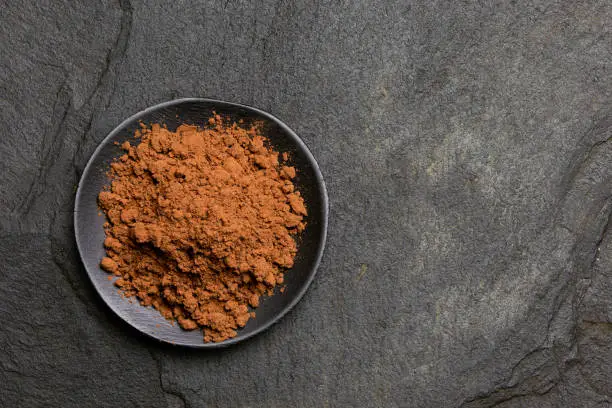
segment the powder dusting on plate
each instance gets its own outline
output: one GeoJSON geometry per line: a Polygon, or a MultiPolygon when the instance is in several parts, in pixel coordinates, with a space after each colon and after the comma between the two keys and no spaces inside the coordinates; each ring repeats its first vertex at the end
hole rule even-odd
{"type": "Polygon", "coordinates": [[[105,232],[106,257],[101,260],[101,267],[119,278],[114,282],[125,296],[138,298],[141,304],[154,307],[167,319],[176,320],[184,330],[203,329],[205,342],[219,342],[235,336],[238,328],[243,327],[254,314],[248,307],[257,308],[262,294],[271,294],[275,286],[283,283],[283,273],[293,265],[297,249],[295,236],[304,230],[307,211],[302,197],[293,184],[297,172],[293,167],[283,164],[289,156],[281,155],[266,144],[266,139],[256,127],[244,128],[215,114],[205,126],[180,125],[174,133],[161,125],[144,126],[135,134],[141,141],[135,146],[126,141],[121,146],[125,153],[112,163],[109,173],[110,187],[99,194],[99,205],[106,215],[105,232]]]}

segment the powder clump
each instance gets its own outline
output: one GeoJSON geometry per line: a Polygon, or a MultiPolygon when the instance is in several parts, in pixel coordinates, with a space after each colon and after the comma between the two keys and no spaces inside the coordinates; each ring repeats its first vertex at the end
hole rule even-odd
{"type": "MultiPolygon", "coordinates": [[[[295,169],[279,162],[279,153],[266,145],[266,140],[256,127],[244,128],[235,123],[230,124],[219,115],[214,115],[203,128],[182,124],[173,132],[155,123],[136,132],[140,141],[137,146],[125,141],[121,146],[125,153],[112,163],[109,173],[110,187],[99,194],[99,205],[106,215],[106,257],[100,262],[103,269],[119,277],[115,282],[125,296],[138,298],[141,304],[154,307],[167,319],[176,320],[184,330],[203,329],[205,342],[219,342],[235,336],[238,328],[243,327],[254,314],[248,307],[258,307],[260,295],[271,294],[275,285],[283,283],[283,273],[293,266],[297,248],[294,236],[304,230],[307,211],[302,197],[293,184],[295,169]]],[[[288,156],[284,153],[281,158],[284,163],[288,156]]]]}

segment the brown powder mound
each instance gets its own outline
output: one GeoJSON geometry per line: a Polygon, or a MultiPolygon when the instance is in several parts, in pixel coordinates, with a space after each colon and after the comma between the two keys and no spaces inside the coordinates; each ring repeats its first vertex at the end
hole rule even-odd
{"type": "Polygon", "coordinates": [[[188,330],[203,328],[205,342],[218,342],[236,336],[236,329],[243,327],[253,314],[247,307],[257,307],[261,296],[283,282],[283,272],[292,266],[297,249],[293,236],[305,228],[304,218],[307,214],[303,199],[294,186],[295,168],[279,164],[279,154],[265,145],[265,139],[255,127],[245,129],[235,124],[226,123],[219,115],[214,115],[205,129],[182,124],[174,133],[156,124],[135,133],[141,142],[135,147],[126,141],[121,147],[127,152],[111,164],[109,190],[99,193],[99,204],[107,216],[105,244],[107,255],[101,262],[101,268],[119,277],[115,283],[126,296],[136,296],[143,305],[155,307],[166,319],[176,319],[182,328],[188,330]]]}

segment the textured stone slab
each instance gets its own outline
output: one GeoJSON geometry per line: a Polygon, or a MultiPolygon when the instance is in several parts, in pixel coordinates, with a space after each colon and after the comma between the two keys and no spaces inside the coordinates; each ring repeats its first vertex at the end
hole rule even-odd
{"type": "Polygon", "coordinates": [[[588,407],[612,406],[612,306],[610,302],[612,251],[608,230],[612,208],[612,74],[612,7],[605,1],[462,3],[352,2],[344,4],[307,1],[140,2],[125,0],[99,3],[9,2],[0,13],[0,119],[4,130],[0,143],[0,299],[3,327],[0,333],[0,406],[154,406],[187,407],[233,406],[588,407]],[[72,226],[72,208],[76,183],[89,156],[104,136],[126,116],[157,102],[183,96],[203,96],[250,104],[275,114],[295,129],[316,156],[328,184],[331,215],[327,249],[317,279],[299,306],[266,333],[230,349],[210,353],[164,347],[142,338],[116,319],[94,294],[76,254],[72,226]]]}

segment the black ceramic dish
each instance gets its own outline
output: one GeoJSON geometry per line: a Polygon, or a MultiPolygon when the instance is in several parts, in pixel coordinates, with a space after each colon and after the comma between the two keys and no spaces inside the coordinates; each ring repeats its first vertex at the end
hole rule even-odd
{"type": "Polygon", "coordinates": [[[280,319],[300,300],[314,277],[324,249],[327,228],[328,200],[324,181],[315,159],[300,138],[285,124],[270,114],[248,106],[207,99],[189,98],[171,101],[154,106],[130,117],[113,130],[97,148],[87,165],[80,180],[75,200],[74,221],[76,240],[80,255],[86,270],[96,290],[112,310],[125,321],[140,331],[158,340],[172,344],[203,348],[212,348],[230,345],[258,334],[280,319]],[[122,298],[108,275],[98,266],[104,254],[103,242],[105,237],[103,226],[106,218],[98,214],[97,195],[108,182],[106,174],[113,159],[123,153],[115,143],[134,139],[133,135],[140,123],[164,123],[173,131],[180,123],[203,124],[214,111],[236,121],[242,119],[247,123],[255,121],[263,123],[263,132],[277,151],[290,153],[290,164],[297,168],[297,176],[295,182],[304,199],[309,212],[307,219],[307,227],[298,239],[298,252],[294,267],[285,273],[285,291],[263,299],[256,311],[256,318],[250,319],[246,326],[239,330],[237,337],[218,343],[204,343],[201,331],[184,331],[177,325],[172,325],[155,310],[141,306],[137,301],[122,298]]]}

